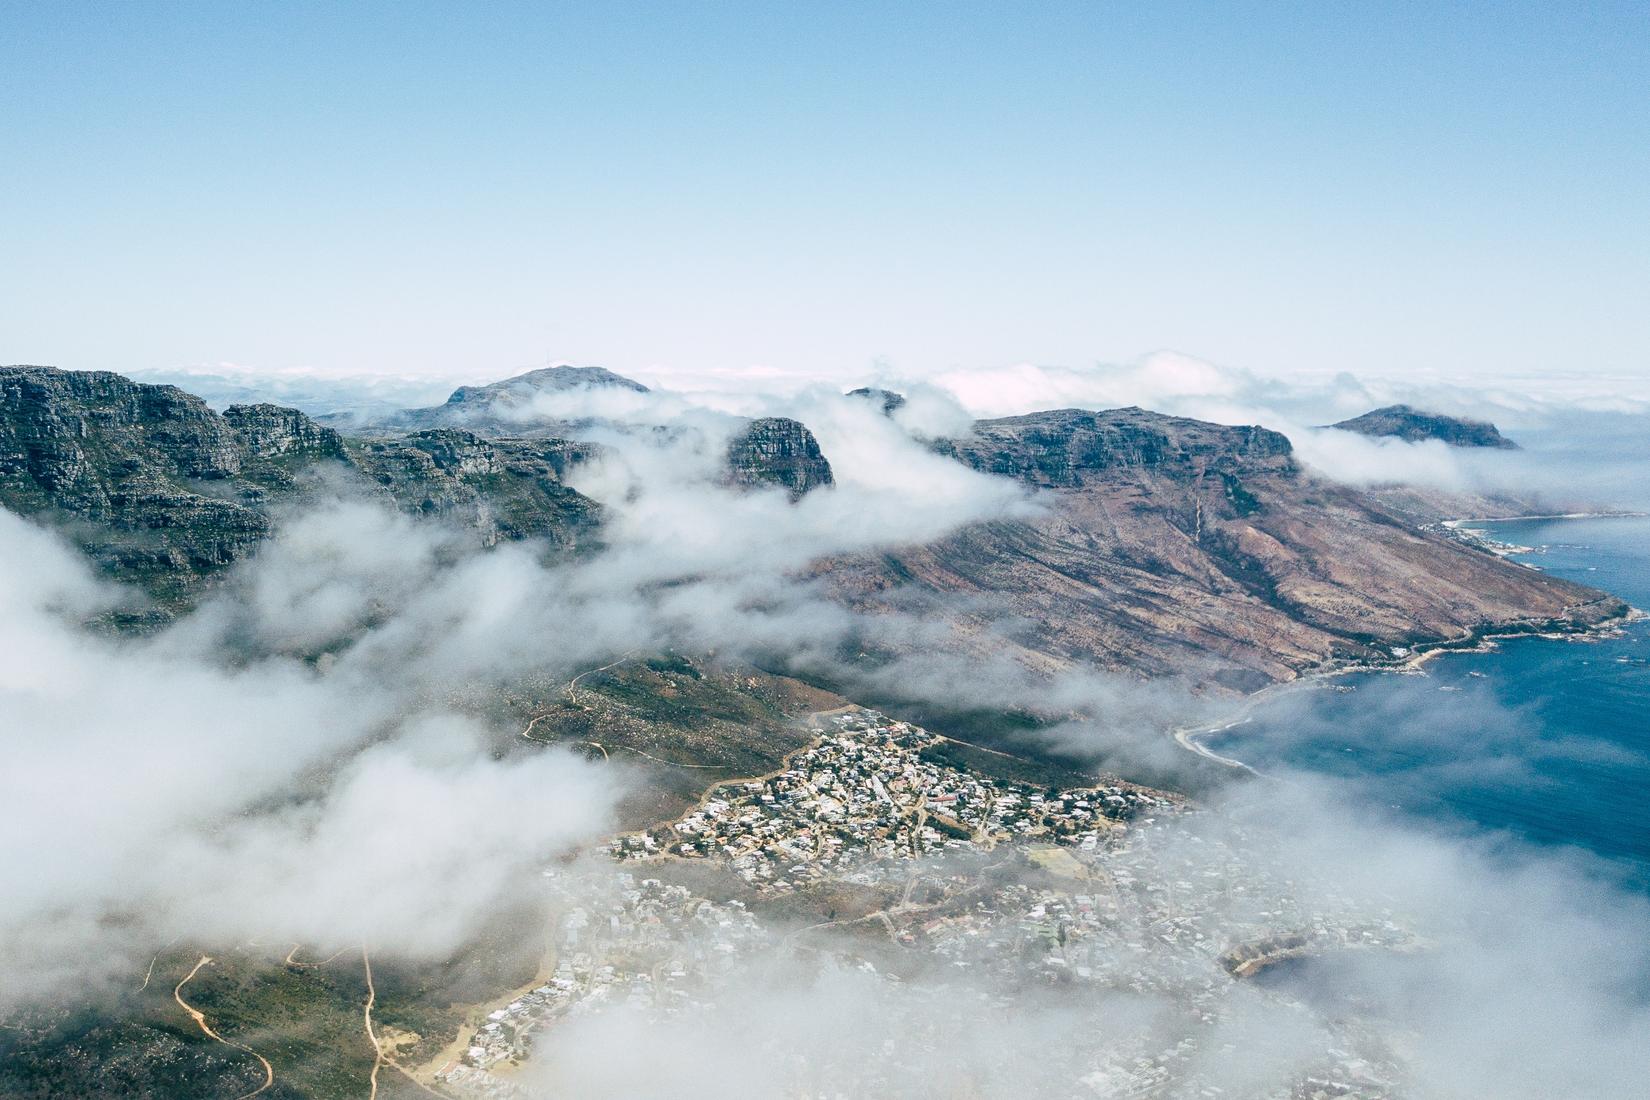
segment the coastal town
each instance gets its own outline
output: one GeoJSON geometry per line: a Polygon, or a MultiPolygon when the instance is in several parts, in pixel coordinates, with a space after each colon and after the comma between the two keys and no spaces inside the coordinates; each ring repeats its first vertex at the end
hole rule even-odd
{"type": "Polygon", "coordinates": [[[945,740],[908,723],[887,719],[873,710],[835,716],[828,729],[775,776],[716,787],[697,809],[670,825],[620,838],[614,852],[620,859],[722,857],[748,882],[778,893],[829,877],[875,877],[892,860],[924,857],[943,852],[992,850],[998,844],[1036,839],[1094,851],[1119,835],[1126,821],[1175,810],[1177,801],[1139,786],[1117,785],[1084,790],[1044,791],[1022,784],[997,782],[925,756],[945,740]]]}
{"type": "MultiPolygon", "coordinates": [[[[1099,1013],[1093,1026],[1104,1027],[1105,997],[1157,1003],[1179,1026],[1059,1054],[1074,1096],[1220,1096],[1199,1082],[1226,1045],[1227,1018],[1260,989],[1250,978],[1297,958],[1354,949],[1410,950],[1413,943],[1397,916],[1348,899],[1317,895],[1310,904],[1251,855],[1231,826],[1206,831],[1181,800],[1122,783],[1052,791],[954,768],[935,752],[945,739],[913,725],[860,709],[834,716],[773,775],[718,784],[676,821],[614,839],[608,871],[547,869],[548,886],[576,902],[560,911],[552,936],[554,961],[549,978],[489,1014],[437,1081],[464,1096],[507,1100],[526,1095],[515,1079],[548,1029],[622,1005],[661,1021],[697,1019],[714,1010],[719,990],[753,955],[811,952],[874,975],[894,997],[912,1000],[974,998],[1000,1008],[1037,988],[1072,997],[1072,1013],[1099,1013]],[[816,890],[853,891],[874,901],[805,925],[789,906],[816,890]],[[749,897],[714,900],[671,878],[697,865],[730,870],[749,897]],[[912,959],[943,967],[943,983],[909,980],[912,959]]],[[[1382,1041],[1347,1024],[1326,1041],[1320,1067],[1279,1100],[1389,1096],[1401,1074],[1382,1041]]],[[[844,1095],[872,1095],[900,1069],[874,1058],[842,1071],[844,1095]]]]}

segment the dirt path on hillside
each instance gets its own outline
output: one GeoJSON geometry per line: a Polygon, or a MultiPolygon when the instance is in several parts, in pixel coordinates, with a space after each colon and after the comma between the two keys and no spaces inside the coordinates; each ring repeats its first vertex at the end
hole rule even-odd
{"type": "Polygon", "coordinates": [[[376,1100],[378,1089],[378,1074],[386,1059],[374,1028],[372,1018],[372,1010],[376,1000],[376,991],[367,949],[363,943],[361,952],[368,995],[363,1008],[363,1017],[365,1030],[374,1052],[374,1062],[369,1079],[370,1085],[369,1100],[376,1100]]]}
{"type": "Polygon", "coordinates": [[[274,1072],[271,1063],[260,1054],[243,1044],[223,1037],[210,1026],[203,1013],[186,1002],[182,996],[182,990],[202,968],[212,962],[212,957],[203,954],[194,966],[175,987],[174,999],[209,1038],[250,1055],[260,1063],[265,1073],[265,1081],[254,1090],[241,1096],[236,1100],[249,1100],[271,1087],[274,1082],[274,1072]]]}

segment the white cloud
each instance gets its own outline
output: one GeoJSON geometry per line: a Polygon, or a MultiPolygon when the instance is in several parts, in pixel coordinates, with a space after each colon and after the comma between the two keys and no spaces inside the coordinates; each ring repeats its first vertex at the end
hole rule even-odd
{"type": "MultiPolygon", "coordinates": [[[[451,951],[476,929],[484,903],[520,887],[523,867],[554,848],[588,838],[604,828],[617,790],[612,773],[596,775],[558,754],[498,762],[475,727],[424,703],[425,716],[407,717],[423,685],[397,677],[394,669],[357,662],[327,674],[258,646],[315,640],[290,633],[289,624],[334,598],[276,602],[267,623],[253,606],[234,618],[249,627],[241,658],[229,659],[191,624],[158,638],[125,640],[87,635],[71,624],[105,595],[65,547],[8,513],[0,513],[0,694],[7,767],[0,774],[0,861],[9,873],[0,908],[0,945],[10,998],[35,996],[106,976],[145,949],[175,937],[361,937],[406,954],[451,951]],[[451,901],[454,884],[465,886],[467,901],[451,901]]],[[[361,561],[332,562],[335,583],[361,577],[361,561]]],[[[303,570],[314,563],[276,553],[269,568],[303,570]]],[[[339,544],[368,555],[359,525],[339,544]]],[[[364,539],[380,552],[398,539],[380,530],[364,539]]],[[[254,568],[248,588],[267,592],[269,575],[254,568]]],[[[312,539],[315,522],[297,525],[296,541],[312,539]]]]}
{"type": "MultiPolygon", "coordinates": [[[[104,638],[72,624],[123,599],[53,537],[0,513],[0,740],[0,862],[10,873],[0,904],[0,966],[13,1001],[136,970],[139,957],[172,937],[359,943],[409,958],[437,958],[465,943],[499,899],[533,895],[536,865],[607,830],[625,776],[552,752],[501,752],[515,731],[489,728],[459,703],[529,673],[551,683],[597,659],[642,647],[765,653],[824,664],[854,638],[924,642],[899,664],[858,681],[956,703],[1087,712],[1043,736],[1066,752],[1171,767],[1176,750],[1158,736],[1163,717],[1186,705],[1173,690],[1077,674],[1049,681],[1010,663],[968,657],[920,614],[864,620],[822,598],[805,574],[817,557],[932,539],[967,522],[1022,515],[1040,506],[1017,486],[937,458],[913,437],[957,430],[957,403],[913,387],[911,411],[888,419],[873,405],[821,388],[727,400],[728,408],[798,415],[816,431],[839,482],[792,505],[780,490],[741,492],[719,484],[720,456],[736,420],[678,397],[574,396],[537,411],[641,418],[661,433],[591,429],[612,451],[577,480],[611,512],[607,549],[584,561],[547,565],[531,544],[477,552],[464,537],[345,497],[284,519],[275,538],[197,613],[151,639],[104,638]]],[[[1350,906],[1390,913],[1422,934],[1424,952],[1358,954],[1332,962],[1319,991],[1355,993],[1360,1012],[1404,1051],[1416,1096],[1621,1095],[1636,1087],[1650,1028],[1641,993],[1620,979],[1644,971],[1650,913],[1572,860],[1437,838],[1360,809],[1345,791],[1295,780],[1240,789],[1207,812],[1152,833],[1166,881],[1195,883],[1231,850],[1300,896],[1308,912],[1350,906]]],[[[865,1094],[918,1096],[970,1087],[983,1097],[1049,1094],[1073,1060],[1152,1036],[1197,1038],[1196,1067],[1238,1095],[1283,1089],[1334,1036],[1345,1007],[1283,1002],[1237,986],[1210,1021],[1153,992],[1069,999],[942,970],[898,984],[847,963],[808,968],[782,956],[734,971],[702,1015],[663,1025],[631,1010],[596,1015],[552,1031],[536,1071],[556,1091],[587,1096],[758,1096],[873,1070],[884,1075],[865,1094]]],[[[948,381],[963,402],[1003,411],[1056,404],[1143,404],[1292,425],[1303,461],[1344,480],[1482,487],[1493,461],[1526,475],[1531,457],[1476,455],[1302,428],[1314,403],[1362,405],[1378,391],[1346,378],[1306,393],[1177,357],[1159,357],[1116,373],[1018,368],[948,381]]],[[[1275,897],[1192,887],[1181,900],[1210,913],[1210,932],[1250,920],[1275,897]]],[[[1149,928],[1131,927],[1130,972],[1161,978],[1149,928]]],[[[1550,406],[1524,412],[1573,426],[1550,406]]],[[[1640,421],[1610,420],[1626,441],[1640,421]]],[[[1194,980],[1225,981],[1212,964],[1194,980]]]]}

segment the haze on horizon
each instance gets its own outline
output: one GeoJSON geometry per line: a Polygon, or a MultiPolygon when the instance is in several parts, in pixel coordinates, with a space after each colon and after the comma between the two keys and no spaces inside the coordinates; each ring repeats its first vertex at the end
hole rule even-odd
{"type": "Polygon", "coordinates": [[[835,377],[884,365],[909,375],[1028,362],[1080,367],[1168,348],[1254,372],[1490,379],[1578,371],[1643,381],[1650,371],[1650,9],[1636,2],[1499,8],[1126,5],[764,7],[760,5],[247,6],[4,2],[0,62],[0,144],[13,168],[0,183],[0,361],[146,372],[229,362],[265,369],[497,377],[547,361],[595,362],[628,374],[766,370],[835,377]]]}

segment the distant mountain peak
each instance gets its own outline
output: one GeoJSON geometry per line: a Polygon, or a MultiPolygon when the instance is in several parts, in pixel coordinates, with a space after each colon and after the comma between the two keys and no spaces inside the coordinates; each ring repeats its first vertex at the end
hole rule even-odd
{"type": "Polygon", "coordinates": [[[906,397],[901,393],[880,388],[868,387],[861,387],[846,392],[845,396],[880,403],[883,412],[890,415],[907,403],[906,397]]]}
{"type": "Polygon", "coordinates": [[[541,393],[560,392],[584,388],[607,388],[624,389],[639,393],[650,392],[645,385],[600,367],[556,366],[536,369],[491,384],[459,387],[448,399],[447,405],[472,405],[484,403],[515,404],[541,393]]]}
{"type": "Polygon", "coordinates": [[[1493,423],[1420,410],[1406,404],[1395,404],[1370,411],[1359,416],[1330,425],[1330,427],[1375,437],[1393,437],[1412,442],[1437,440],[1452,446],[1506,449],[1517,449],[1517,444],[1503,436],[1493,423]]]}
{"type": "Polygon", "coordinates": [[[401,410],[368,418],[330,415],[319,420],[355,431],[390,432],[440,428],[460,428],[489,436],[534,437],[569,435],[583,417],[560,418],[534,401],[547,396],[607,390],[644,394],[651,392],[645,385],[600,367],[557,366],[536,369],[489,384],[458,387],[442,405],[401,410]]]}

